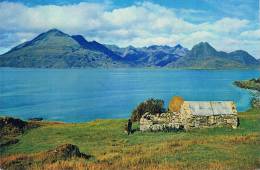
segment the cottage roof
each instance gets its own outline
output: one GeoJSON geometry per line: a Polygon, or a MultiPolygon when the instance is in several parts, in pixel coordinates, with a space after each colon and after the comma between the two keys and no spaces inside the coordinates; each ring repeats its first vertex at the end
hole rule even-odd
{"type": "Polygon", "coordinates": [[[185,101],[186,105],[187,105],[189,110],[192,115],[201,115],[205,116],[214,115],[222,115],[237,114],[237,113],[234,102],[230,101],[185,101]]]}

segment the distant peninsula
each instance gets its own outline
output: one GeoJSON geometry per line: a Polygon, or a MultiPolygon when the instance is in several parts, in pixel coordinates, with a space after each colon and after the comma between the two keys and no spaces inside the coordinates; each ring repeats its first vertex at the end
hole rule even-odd
{"type": "Polygon", "coordinates": [[[141,47],[137,48],[132,46],[121,48],[115,45],[108,45],[93,41],[87,41],[82,35],[69,35],[57,29],[52,29],[39,35],[30,41],[25,42],[13,48],[5,54],[0,55],[0,67],[34,68],[111,68],[140,67],[144,67],[188,69],[236,69],[259,68],[260,64],[260,61],[255,58],[245,51],[239,50],[229,53],[221,51],[218,51],[205,41],[195,45],[191,50],[184,47],[179,44],[173,47],[164,45],[154,45],[146,47],[141,47]]]}
{"type": "Polygon", "coordinates": [[[247,89],[256,90],[260,92],[260,77],[257,79],[246,80],[240,81],[235,81],[234,84],[239,87],[242,88],[247,89]]]}

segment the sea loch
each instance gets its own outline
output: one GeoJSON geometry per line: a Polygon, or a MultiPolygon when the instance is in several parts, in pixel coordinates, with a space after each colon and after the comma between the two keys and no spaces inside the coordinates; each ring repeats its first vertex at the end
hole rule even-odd
{"type": "Polygon", "coordinates": [[[142,101],[151,97],[163,99],[167,103],[173,95],[183,96],[187,100],[207,101],[212,100],[231,100],[235,102],[239,111],[246,111],[250,106],[250,92],[236,87],[231,83],[236,80],[250,79],[259,76],[260,71],[254,70],[182,70],[160,69],[26,69],[0,68],[0,115],[13,116],[25,119],[33,117],[43,117],[44,119],[51,120],[69,122],[81,122],[103,118],[125,118],[129,116],[133,108],[142,101]]]}

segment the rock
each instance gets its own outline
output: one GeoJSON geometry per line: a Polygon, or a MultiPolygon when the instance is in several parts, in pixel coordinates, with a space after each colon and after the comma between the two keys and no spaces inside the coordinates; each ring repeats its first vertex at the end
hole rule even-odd
{"type": "Polygon", "coordinates": [[[184,103],[184,99],[183,98],[178,96],[174,96],[169,103],[169,104],[168,108],[170,112],[179,112],[183,103],[184,103]]]}
{"type": "Polygon", "coordinates": [[[31,166],[37,162],[38,164],[42,165],[46,163],[53,163],[62,160],[68,160],[72,158],[78,158],[89,159],[91,156],[80,152],[79,148],[75,145],[69,144],[65,144],[59,146],[54,149],[44,152],[35,153],[31,154],[24,154],[18,155],[6,161],[1,164],[1,168],[6,169],[15,169],[19,170],[24,169],[32,169],[31,166]]]}
{"type": "Polygon", "coordinates": [[[44,162],[54,162],[58,160],[66,160],[71,158],[74,157],[89,159],[91,156],[84,153],[81,153],[79,149],[76,145],[68,144],[63,144],[65,145],[61,145],[52,150],[47,151],[47,152],[43,154],[47,156],[44,158],[44,162]]]}
{"type": "Polygon", "coordinates": [[[19,142],[19,140],[15,138],[13,139],[12,137],[11,139],[5,138],[1,138],[0,143],[0,147],[3,147],[8,146],[12,144],[15,144],[19,142]]]}
{"type": "Polygon", "coordinates": [[[27,122],[20,119],[9,117],[0,117],[0,147],[3,147],[18,143],[19,141],[17,138],[18,135],[20,135],[26,131],[33,128],[39,127],[41,125],[31,122],[27,122]]]}
{"type": "Polygon", "coordinates": [[[1,128],[8,125],[15,127],[20,128],[20,129],[25,127],[27,124],[28,123],[22,120],[10,117],[1,117],[0,120],[0,128],[1,128]]]}
{"type": "Polygon", "coordinates": [[[253,108],[257,108],[260,109],[260,98],[253,98],[251,102],[251,104],[253,108]]]}
{"type": "Polygon", "coordinates": [[[28,128],[29,128],[28,123],[22,120],[10,117],[0,117],[0,137],[3,136],[8,135],[12,135],[22,133],[28,128]]]}

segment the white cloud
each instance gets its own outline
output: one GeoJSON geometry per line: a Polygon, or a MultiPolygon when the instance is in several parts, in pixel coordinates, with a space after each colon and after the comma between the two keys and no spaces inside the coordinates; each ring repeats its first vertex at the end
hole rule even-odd
{"type": "MultiPolygon", "coordinates": [[[[49,5],[29,7],[19,3],[2,2],[0,5],[0,39],[0,48],[10,47],[18,44],[22,41],[29,40],[34,36],[42,32],[52,28],[57,28],[69,34],[82,34],[89,40],[96,40],[102,43],[112,43],[121,46],[133,45],[136,46],[144,46],[154,44],[162,44],[173,45],[179,43],[190,48],[195,44],[201,41],[208,41],[218,48],[230,51],[230,50],[244,48],[244,44],[246,50],[260,56],[258,52],[252,48],[256,42],[254,38],[259,36],[259,30],[252,31],[246,30],[250,24],[248,20],[233,18],[225,18],[212,22],[206,22],[198,24],[189,22],[175,14],[179,10],[167,8],[150,2],[137,3],[127,7],[112,9],[107,4],[89,3],[83,3],[59,6],[55,5],[49,5]],[[242,39],[247,38],[247,43],[242,39]]],[[[204,15],[204,11],[194,11],[188,8],[186,14],[191,16],[191,13],[200,13],[204,15]]],[[[181,9],[184,16],[185,14],[185,9],[181,9]]]]}
{"type": "Polygon", "coordinates": [[[242,29],[248,26],[249,25],[249,21],[244,19],[228,18],[224,18],[217,21],[213,23],[204,23],[200,25],[202,29],[206,29],[212,31],[218,32],[231,33],[236,33],[240,31],[242,29]]]}
{"type": "Polygon", "coordinates": [[[260,29],[256,29],[258,30],[251,30],[242,32],[240,35],[246,38],[249,38],[256,39],[260,40],[260,29]]]}
{"type": "Polygon", "coordinates": [[[86,3],[81,3],[74,5],[67,5],[63,6],[49,5],[44,6],[28,7],[18,3],[2,2],[0,5],[0,12],[1,10],[0,17],[1,22],[0,29],[2,31],[18,31],[22,30],[27,31],[40,31],[48,29],[55,27],[69,31],[75,29],[83,31],[82,30],[84,26],[84,30],[89,30],[98,28],[100,25],[98,18],[102,15],[104,10],[104,6],[100,4],[86,3]]]}

